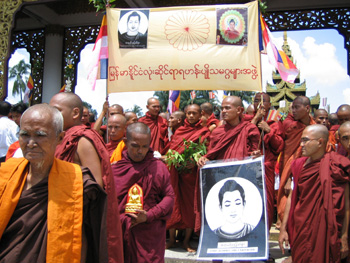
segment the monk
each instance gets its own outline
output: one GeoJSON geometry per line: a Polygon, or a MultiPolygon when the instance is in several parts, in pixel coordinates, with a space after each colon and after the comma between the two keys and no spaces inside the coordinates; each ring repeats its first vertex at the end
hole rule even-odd
{"type": "Polygon", "coordinates": [[[280,220],[282,220],[285,208],[287,198],[291,189],[291,173],[290,166],[292,161],[301,156],[301,149],[299,145],[301,135],[306,126],[310,125],[315,123],[309,114],[310,112],[310,99],[304,96],[299,96],[294,99],[292,106],[292,114],[289,113],[285,120],[283,122],[283,127],[285,139],[285,143],[280,163],[280,172],[281,176],[280,181],[280,186],[278,191],[277,202],[277,209],[280,220]]]}
{"type": "MultiPolygon", "coordinates": [[[[256,156],[260,155],[259,144],[260,133],[256,125],[241,119],[244,108],[242,106],[242,101],[239,97],[233,96],[227,96],[222,102],[222,117],[226,124],[218,127],[211,134],[209,140],[210,142],[207,154],[200,158],[198,162],[198,166],[201,167],[209,160],[236,159],[242,159],[249,156],[256,156]]],[[[195,209],[196,221],[195,232],[199,232],[201,223],[200,202],[199,191],[196,195],[195,209]]]]}
{"type": "MultiPolygon", "coordinates": [[[[183,168],[182,170],[177,170],[181,167],[170,167],[171,175],[171,181],[175,194],[175,200],[174,209],[171,218],[167,223],[167,227],[170,236],[167,248],[175,247],[175,233],[176,229],[185,229],[185,237],[183,241],[183,248],[189,252],[196,252],[190,245],[190,239],[195,225],[194,202],[194,196],[196,188],[197,174],[197,167],[194,160],[188,160],[187,164],[183,168]]],[[[208,128],[202,126],[201,119],[201,109],[199,105],[195,104],[190,104],[187,108],[184,125],[177,129],[171,140],[169,148],[176,151],[180,154],[184,153],[185,148],[183,139],[197,143],[200,141],[202,143],[209,138],[210,132],[208,128]]]]}
{"type": "Polygon", "coordinates": [[[56,108],[62,113],[64,120],[64,124],[65,136],[62,142],[56,148],[55,156],[59,159],[78,164],[89,168],[99,185],[104,187],[107,193],[108,202],[107,213],[108,253],[110,262],[123,262],[122,249],[122,243],[121,228],[117,206],[118,202],[114,186],[114,182],[108,152],[101,136],[94,130],[86,126],[81,124],[82,102],[79,96],[73,93],[67,92],[55,94],[50,101],[50,105],[56,108]]]}
{"type": "Polygon", "coordinates": [[[147,100],[147,104],[146,106],[148,110],[148,111],[145,116],[140,118],[139,122],[145,123],[151,130],[151,145],[150,145],[153,150],[162,153],[165,146],[166,140],[166,138],[168,134],[167,125],[167,121],[163,118],[159,116],[160,108],[159,100],[155,98],[150,98],[147,100]]]}
{"type": "MultiPolygon", "coordinates": [[[[170,217],[173,207],[174,197],[174,193],[170,183],[169,171],[163,162],[153,157],[153,151],[150,147],[151,136],[151,132],[148,126],[142,123],[135,123],[127,126],[126,139],[127,150],[123,151],[123,159],[112,166],[115,182],[116,191],[118,194],[120,215],[123,228],[125,263],[146,262],[155,263],[164,261],[166,229],[166,220],[170,217]],[[143,192],[143,209],[136,210],[136,213],[125,213],[125,209],[128,204],[128,191],[136,184],[141,187],[143,192]]],[[[139,198],[132,197],[132,200],[142,199],[139,194],[139,198]]]]}
{"type": "MultiPolygon", "coordinates": [[[[328,128],[329,126],[328,117],[328,113],[326,110],[322,109],[316,109],[314,113],[314,119],[316,123],[316,124],[320,124],[323,125],[328,128]]],[[[335,138],[333,133],[329,132],[329,136],[327,146],[327,152],[336,150],[336,146],[337,142],[335,138]]]]}
{"type": "Polygon", "coordinates": [[[254,106],[255,105],[252,104],[248,105],[248,106],[246,110],[245,114],[249,115],[254,116],[254,110],[255,112],[254,107],[254,106]]]}
{"type": "MultiPolygon", "coordinates": [[[[168,134],[168,141],[170,141],[174,133],[175,135],[176,130],[182,126],[183,126],[186,116],[184,112],[182,111],[174,111],[170,116],[168,122],[169,131],[168,134]]],[[[169,150],[169,147],[168,148],[169,150]]]]}
{"type": "Polygon", "coordinates": [[[124,148],[125,144],[123,140],[126,130],[126,119],[123,115],[119,114],[113,114],[115,115],[111,115],[108,119],[107,126],[109,138],[109,142],[106,145],[107,150],[108,150],[111,163],[117,161],[121,160],[121,154],[124,148]]]}
{"type": "Polygon", "coordinates": [[[215,116],[213,112],[213,107],[211,103],[207,102],[200,104],[202,117],[201,119],[202,121],[202,125],[207,127],[211,133],[216,127],[220,126],[219,125],[219,121],[220,122],[215,116]]]}
{"type": "Polygon", "coordinates": [[[108,262],[107,249],[107,239],[104,222],[106,202],[106,193],[96,182],[93,176],[87,168],[82,169],[77,165],[54,158],[56,146],[60,143],[64,135],[63,128],[63,118],[58,110],[46,104],[36,104],[23,113],[20,125],[19,143],[25,158],[13,158],[2,164],[0,172],[0,262],[108,262]]]}
{"type": "Polygon", "coordinates": [[[83,106],[83,110],[81,122],[83,122],[81,123],[88,126],[92,126],[91,125],[89,121],[90,116],[89,111],[89,109],[87,107],[83,106]]]}
{"type": "Polygon", "coordinates": [[[275,180],[275,168],[277,160],[279,155],[283,149],[284,145],[283,131],[282,130],[281,123],[276,121],[267,119],[271,105],[270,100],[270,96],[266,93],[257,93],[254,98],[254,106],[255,114],[251,122],[256,125],[259,129],[262,137],[261,150],[265,156],[265,183],[266,189],[267,203],[268,225],[270,229],[273,222],[274,212],[274,203],[275,192],[274,188],[275,180]]]}
{"type": "Polygon", "coordinates": [[[291,243],[292,257],[294,262],[339,262],[348,255],[349,198],[349,184],[350,162],[348,159],[334,152],[326,153],[326,149],[328,137],[328,131],[326,127],[322,125],[317,124],[305,127],[301,137],[302,157],[295,160],[292,164],[291,168],[294,180],[294,189],[289,195],[279,237],[279,244],[283,254],[284,252],[284,243],[291,243]]]}
{"type": "Polygon", "coordinates": [[[124,115],[125,117],[127,122],[127,126],[132,123],[134,123],[138,122],[138,118],[136,114],[135,113],[131,111],[127,111],[127,113],[126,111],[124,115]]]}

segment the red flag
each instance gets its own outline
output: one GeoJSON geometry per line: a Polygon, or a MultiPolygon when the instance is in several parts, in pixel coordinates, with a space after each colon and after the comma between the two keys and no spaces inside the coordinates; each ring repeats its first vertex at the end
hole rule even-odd
{"type": "Polygon", "coordinates": [[[209,92],[209,99],[215,99],[215,93],[213,92],[209,92]]]}

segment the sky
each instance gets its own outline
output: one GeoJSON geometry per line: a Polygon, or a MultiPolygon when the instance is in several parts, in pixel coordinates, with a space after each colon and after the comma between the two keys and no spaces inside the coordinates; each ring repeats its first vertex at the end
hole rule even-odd
{"type": "MultiPolygon", "coordinates": [[[[347,52],[344,46],[344,39],[335,29],[321,29],[321,30],[287,31],[288,40],[296,66],[300,69],[300,74],[301,82],[306,81],[307,92],[306,96],[315,96],[319,91],[321,99],[321,103],[320,107],[322,108],[322,98],[327,98],[327,104],[329,104],[331,113],[336,111],[338,106],[345,103],[350,104],[350,78],[347,74],[347,52]]],[[[82,50],[80,63],[78,65],[78,82],[75,91],[83,100],[91,104],[94,109],[99,113],[101,112],[103,103],[106,97],[106,80],[98,80],[94,92],[87,87],[87,68],[93,45],[91,44],[82,50]]],[[[153,96],[153,91],[139,92],[115,93],[109,95],[109,101],[110,105],[117,103],[121,105],[126,109],[131,109],[135,104],[140,106],[143,110],[143,114],[147,111],[146,106],[147,99],[153,96]]],[[[274,69],[269,63],[266,55],[261,55],[262,61],[262,84],[264,91],[267,83],[272,84],[272,73],[274,69]]],[[[29,54],[23,49],[18,49],[11,57],[9,63],[9,67],[17,64],[19,60],[24,59],[29,64],[29,54]]],[[[283,41],[283,32],[272,32],[278,47],[281,48],[283,41]]],[[[15,103],[19,101],[19,96],[13,97],[12,92],[13,82],[9,81],[9,85],[10,91],[7,100],[11,103],[15,103]]],[[[219,91],[217,96],[221,102],[223,92],[219,91]]]]}

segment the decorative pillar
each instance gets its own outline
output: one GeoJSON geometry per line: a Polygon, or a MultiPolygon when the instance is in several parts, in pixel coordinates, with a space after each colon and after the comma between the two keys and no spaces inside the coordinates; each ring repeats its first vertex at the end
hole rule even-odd
{"type": "Polygon", "coordinates": [[[50,25],[45,28],[45,47],[44,70],[43,78],[42,101],[44,103],[48,103],[52,97],[54,95],[59,92],[61,87],[62,81],[62,65],[64,30],[63,26],[57,25],[50,25]]]}

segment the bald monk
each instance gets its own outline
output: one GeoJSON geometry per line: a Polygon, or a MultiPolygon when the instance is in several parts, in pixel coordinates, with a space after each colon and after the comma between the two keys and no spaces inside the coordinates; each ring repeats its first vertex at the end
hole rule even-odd
{"type": "Polygon", "coordinates": [[[65,136],[62,142],[56,147],[55,157],[70,162],[83,166],[88,167],[96,179],[100,186],[103,186],[107,193],[108,202],[107,207],[107,219],[108,247],[108,254],[110,262],[122,262],[123,258],[122,253],[122,242],[120,221],[117,206],[118,202],[114,186],[114,182],[108,152],[101,136],[94,130],[86,126],[81,124],[82,102],[79,96],[73,93],[67,92],[55,94],[50,101],[50,105],[56,108],[62,113],[64,120],[64,124],[65,136]]]}
{"type": "Polygon", "coordinates": [[[109,153],[110,161],[112,163],[120,160],[122,156],[122,151],[124,150],[125,144],[123,140],[126,130],[126,119],[123,115],[119,114],[113,114],[115,115],[111,115],[108,119],[107,126],[109,138],[109,142],[105,145],[109,153]]]}
{"type": "Polygon", "coordinates": [[[140,122],[144,123],[150,128],[151,132],[151,142],[150,147],[155,151],[162,153],[165,146],[166,140],[167,135],[168,137],[167,122],[164,118],[163,118],[159,116],[160,108],[159,100],[155,98],[150,98],[147,100],[147,104],[146,106],[148,110],[148,111],[145,116],[140,118],[139,121],[140,122]]]}
{"type": "Polygon", "coordinates": [[[310,125],[315,123],[309,114],[310,112],[310,101],[308,97],[303,96],[299,96],[294,99],[292,106],[292,114],[289,114],[283,122],[283,127],[285,139],[285,144],[281,158],[280,165],[280,172],[281,176],[280,181],[280,186],[278,191],[277,202],[277,209],[280,220],[282,220],[285,208],[286,201],[288,196],[291,189],[291,185],[292,177],[290,167],[292,161],[301,156],[300,139],[302,133],[306,126],[310,125]]]}
{"type": "Polygon", "coordinates": [[[213,107],[211,103],[207,102],[200,104],[202,117],[201,119],[202,121],[202,125],[207,127],[211,133],[216,127],[220,126],[219,125],[219,121],[220,122],[215,116],[213,112],[213,107]]]}
{"type": "MultiPolygon", "coordinates": [[[[196,187],[197,175],[197,167],[194,160],[188,160],[187,164],[183,168],[182,170],[176,169],[174,166],[170,167],[171,181],[175,194],[175,198],[174,209],[171,217],[167,223],[167,229],[169,229],[170,240],[167,244],[167,248],[175,247],[175,229],[185,229],[185,237],[183,241],[183,248],[189,252],[193,252],[195,251],[190,245],[190,239],[195,225],[194,198],[195,190],[198,191],[198,187],[196,187]]],[[[207,127],[203,127],[201,121],[201,113],[202,111],[199,105],[195,104],[190,104],[187,108],[184,125],[178,128],[172,138],[169,148],[176,151],[180,154],[184,153],[185,148],[183,139],[197,143],[201,140],[202,144],[209,137],[210,133],[209,129],[207,127]]]]}
{"type": "Polygon", "coordinates": [[[135,113],[131,111],[127,111],[127,113],[126,111],[124,115],[125,117],[127,122],[127,126],[132,123],[134,123],[138,122],[138,118],[136,114],[135,113]]]}
{"type": "MultiPolygon", "coordinates": [[[[328,113],[326,110],[322,109],[316,109],[314,113],[314,119],[316,123],[316,124],[320,124],[323,125],[328,128],[329,126],[328,117],[328,113]]],[[[336,150],[336,146],[337,142],[335,138],[333,133],[329,132],[329,136],[327,146],[327,152],[336,150]]]]}
{"type": "MultiPolygon", "coordinates": [[[[168,122],[168,129],[169,127],[168,134],[168,139],[166,145],[167,145],[169,141],[171,141],[172,136],[175,134],[176,130],[182,126],[183,126],[186,116],[184,112],[182,111],[174,111],[170,116],[168,122]]],[[[168,146],[167,149],[163,150],[164,155],[165,154],[169,148],[168,146]]]]}
{"type": "Polygon", "coordinates": [[[2,164],[0,172],[0,262],[108,262],[106,245],[107,241],[105,225],[101,219],[105,217],[106,193],[96,182],[89,170],[85,168],[83,170],[77,165],[54,158],[56,146],[60,143],[64,135],[63,128],[63,118],[58,110],[46,104],[36,104],[24,112],[21,119],[19,142],[25,158],[13,158],[2,164]]]}
{"type": "MultiPolygon", "coordinates": [[[[339,106],[337,110],[337,116],[339,124],[332,127],[332,130],[335,130],[335,137],[338,138],[337,134],[338,128],[339,130],[340,125],[347,121],[350,121],[350,105],[346,104],[343,104],[339,106]]],[[[337,152],[342,155],[345,156],[348,154],[339,141],[337,152]]]]}
{"type": "Polygon", "coordinates": [[[271,107],[270,96],[266,93],[257,93],[254,98],[254,109],[255,115],[250,122],[256,125],[263,136],[261,145],[260,150],[264,153],[265,157],[265,179],[267,202],[268,225],[270,229],[273,222],[274,214],[274,206],[275,192],[274,188],[275,180],[275,168],[277,160],[279,155],[282,151],[284,147],[284,141],[282,128],[281,123],[273,120],[267,120],[268,115],[271,107]]]}
{"type": "Polygon", "coordinates": [[[253,116],[255,115],[254,105],[252,104],[248,105],[248,106],[246,110],[245,114],[253,116]]]}
{"type": "Polygon", "coordinates": [[[279,244],[283,254],[284,252],[283,242],[290,243],[291,247],[293,262],[340,262],[341,258],[345,258],[348,254],[348,238],[349,212],[349,184],[350,162],[348,159],[334,152],[326,153],[326,149],[328,137],[328,129],[322,125],[317,124],[306,127],[301,136],[302,157],[295,160],[292,164],[292,170],[294,181],[294,189],[289,195],[279,237],[279,244]]]}
{"type": "MultiPolygon", "coordinates": [[[[118,194],[120,212],[124,235],[124,249],[125,263],[146,262],[155,263],[164,261],[166,229],[166,220],[170,217],[173,207],[174,197],[174,193],[170,183],[169,171],[163,162],[153,157],[153,151],[150,147],[151,135],[149,127],[142,123],[135,123],[127,126],[126,139],[127,150],[123,151],[123,158],[118,162],[112,166],[115,182],[116,191],[118,194]],[[142,188],[143,194],[143,209],[136,210],[136,213],[131,214],[124,211],[128,202],[128,191],[137,183],[142,188]]],[[[133,195],[132,200],[140,200],[142,197],[133,195]]]]}
{"type": "MultiPolygon", "coordinates": [[[[210,136],[208,150],[207,154],[200,158],[198,162],[198,166],[201,167],[209,160],[236,159],[242,159],[249,156],[256,156],[260,155],[259,144],[260,133],[256,125],[246,121],[241,120],[242,114],[244,109],[242,106],[242,101],[239,97],[233,96],[227,96],[222,102],[222,117],[226,124],[220,126],[213,131],[210,136]]],[[[195,232],[199,231],[201,222],[200,217],[200,202],[199,193],[196,194],[197,201],[195,204],[196,221],[195,232]]]]}

